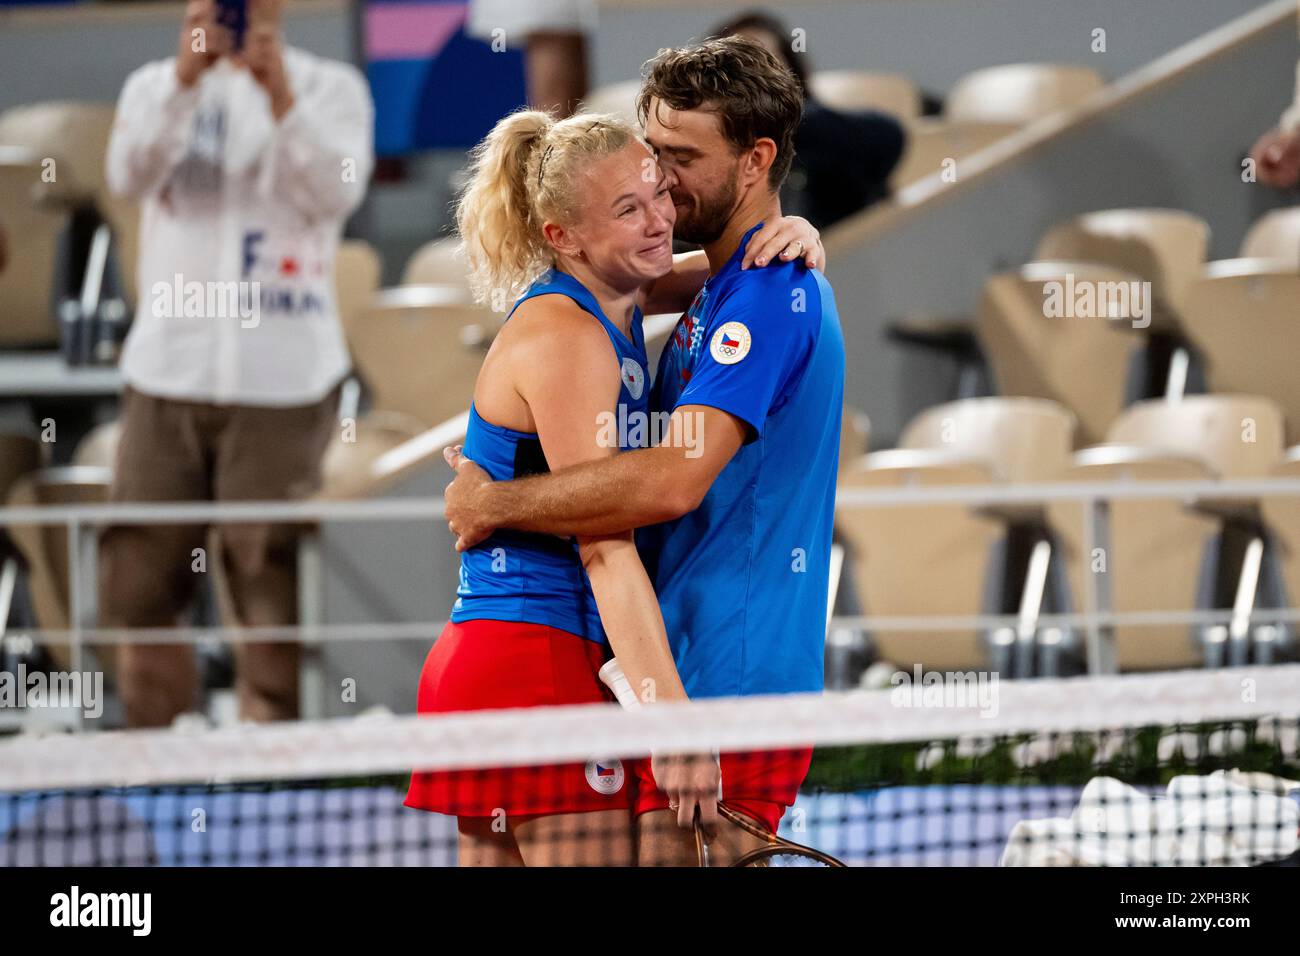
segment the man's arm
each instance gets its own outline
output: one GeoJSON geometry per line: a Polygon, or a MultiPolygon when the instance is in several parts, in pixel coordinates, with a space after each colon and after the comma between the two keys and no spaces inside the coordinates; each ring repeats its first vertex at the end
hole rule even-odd
{"type": "Polygon", "coordinates": [[[285,0],[248,0],[248,21],[243,48],[235,58],[267,95],[275,126],[262,174],[262,189],[292,205],[309,221],[346,218],[362,202],[373,166],[373,104],[364,77],[349,64],[317,60],[311,69],[290,76],[287,52],[280,35],[285,0]]]}
{"type": "Polygon", "coordinates": [[[549,474],[505,482],[492,482],[481,468],[452,451],[447,455],[458,475],[445,491],[446,513],[450,529],[458,535],[457,550],[466,550],[500,527],[568,536],[608,535],[677,518],[697,508],[712,483],[747,438],[747,425],[734,415],[709,406],[680,406],[672,413],[667,434],[658,446],[626,452],[604,460],[587,462],[549,474]]]}
{"type": "Polygon", "coordinates": [[[114,194],[135,200],[161,189],[176,166],[184,157],[199,103],[198,79],[229,49],[229,34],[215,22],[212,0],[189,0],[179,34],[176,59],[147,64],[130,75],[119,97],[105,160],[106,182],[114,194]]]}
{"type": "MultiPolygon", "coordinates": [[[[809,269],[825,267],[825,250],[820,238],[820,232],[805,219],[797,216],[783,216],[766,223],[750,239],[745,248],[741,267],[764,266],[777,261],[786,262],[801,257],[809,269]]],[[[709,275],[708,259],[703,251],[675,254],[672,271],[651,283],[647,291],[642,308],[647,315],[685,311],[709,275]]]]}

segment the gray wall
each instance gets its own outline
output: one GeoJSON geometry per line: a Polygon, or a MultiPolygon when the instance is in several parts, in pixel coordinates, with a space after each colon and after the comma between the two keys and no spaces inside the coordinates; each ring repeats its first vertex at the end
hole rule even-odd
{"type": "Polygon", "coordinates": [[[941,93],[966,72],[993,64],[1032,61],[1076,62],[1091,65],[1110,78],[1117,77],[1261,4],[1258,0],[945,0],[860,0],[846,3],[700,3],[693,7],[622,9],[603,12],[595,52],[595,83],[602,84],[637,77],[640,64],[658,49],[705,35],[712,26],[752,6],[774,10],[791,26],[806,30],[807,54],[817,69],[859,69],[905,73],[926,89],[941,93]],[[1107,31],[1107,53],[1091,54],[1091,31],[1099,26],[1107,31]]]}

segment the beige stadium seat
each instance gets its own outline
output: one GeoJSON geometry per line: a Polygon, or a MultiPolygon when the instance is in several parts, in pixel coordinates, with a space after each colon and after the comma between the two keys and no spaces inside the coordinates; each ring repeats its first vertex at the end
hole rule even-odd
{"type": "Polygon", "coordinates": [[[376,465],[388,452],[425,431],[424,423],[403,413],[379,410],[370,412],[355,423],[355,433],[347,436],[347,440],[333,440],[326,451],[322,466],[322,482],[320,496],[333,499],[362,497],[371,493],[380,477],[376,472],[376,465]]]}
{"type": "Polygon", "coordinates": [[[8,264],[0,274],[0,347],[53,347],[59,343],[59,330],[52,299],[59,237],[69,221],[67,211],[39,201],[43,168],[36,153],[14,147],[0,147],[0,221],[7,236],[8,264]]]}
{"type": "Polygon", "coordinates": [[[456,237],[444,237],[429,242],[421,246],[407,262],[401,281],[403,285],[467,285],[468,264],[458,253],[459,241],[456,237]]]}
{"type": "Polygon", "coordinates": [[[95,427],[78,442],[73,454],[73,464],[77,466],[97,467],[112,470],[116,465],[116,458],[121,432],[121,421],[115,420],[95,427]]]}
{"type": "Polygon", "coordinates": [[[382,263],[378,254],[370,244],[361,240],[345,240],[339,243],[335,261],[335,286],[336,300],[341,322],[345,328],[355,321],[357,314],[369,306],[380,286],[382,270],[382,263]]]}
{"type": "MultiPolygon", "coordinates": [[[[1092,262],[1134,274],[1151,283],[1157,301],[1172,310],[1175,317],[1181,313],[1187,288],[1200,274],[1204,266],[1210,231],[1207,223],[1199,217],[1177,209],[1132,208],[1090,212],[1056,224],[1041,239],[1035,251],[1035,259],[1092,262]]],[[[1156,319],[1161,319],[1162,310],[1157,310],[1156,319]]]]}
{"type": "Polygon", "coordinates": [[[945,101],[944,117],[951,120],[1027,124],[1059,111],[1081,104],[1105,85],[1104,77],[1092,68],[1066,65],[1029,63],[997,66],[978,70],[966,75],[955,84],[945,101]]]}
{"type": "Polygon", "coordinates": [[[932,117],[920,117],[908,123],[904,152],[891,177],[891,184],[897,188],[941,172],[945,169],[944,162],[950,160],[956,162],[1002,139],[1019,128],[1017,124],[988,122],[961,122],[932,117]]]}
{"type": "MultiPolygon", "coordinates": [[[[15,525],[8,530],[26,564],[28,585],[37,624],[43,630],[67,630],[70,626],[70,566],[66,526],[60,522],[47,525],[15,525]]],[[[111,476],[107,469],[83,467],[59,467],[27,474],[16,482],[8,497],[8,506],[21,507],[102,503],[107,501],[111,476]]],[[[65,669],[71,664],[68,645],[54,645],[48,649],[59,665],[65,669]]],[[[101,656],[100,666],[109,666],[106,656],[101,656]]]]}
{"type": "Polygon", "coordinates": [[[1049,399],[1064,406],[1078,418],[1080,444],[1097,443],[1123,407],[1132,359],[1145,339],[1134,330],[1135,317],[1100,318],[1100,292],[1134,289],[1135,276],[1108,268],[1080,262],[1034,262],[1015,271],[992,276],[985,286],[978,313],[977,331],[999,395],[1049,399]],[[1066,314],[1048,317],[1048,301],[1064,303],[1066,314]],[[1081,298],[1085,288],[1093,291],[1093,306],[1081,298]]]}
{"type": "Polygon", "coordinates": [[[402,286],[379,293],[368,307],[343,316],[348,343],[359,372],[370,389],[375,410],[402,412],[430,428],[468,409],[479,367],[498,322],[494,314],[473,304],[464,288],[445,286],[402,286]]]}
{"type": "Polygon", "coordinates": [[[843,111],[877,111],[893,115],[904,120],[919,116],[921,111],[921,94],[915,83],[905,75],[849,70],[814,71],[809,80],[812,96],[824,106],[843,111]]]}
{"type": "MultiPolygon", "coordinates": [[[[40,469],[45,460],[48,446],[27,435],[10,433],[0,433],[0,506],[6,501],[12,489],[23,477],[40,469]]],[[[13,560],[11,547],[5,526],[0,525],[0,564],[13,560]]],[[[0,632],[4,631],[5,621],[0,614],[0,632]]]]}
{"type": "Polygon", "coordinates": [[[1178,401],[1151,400],[1135,403],[1118,418],[1108,432],[1107,441],[1112,444],[1136,446],[1202,462],[1218,476],[1228,479],[1262,477],[1270,473],[1283,458],[1283,421],[1279,407],[1270,399],[1247,395],[1193,395],[1178,401]]]}
{"type": "MultiPolygon", "coordinates": [[[[1104,551],[1104,581],[1098,578],[1098,586],[1109,592],[1109,609],[1116,612],[1193,611],[1197,606],[1197,589],[1205,551],[1219,531],[1219,520],[1174,500],[1117,500],[1110,503],[1109,538],[1104,551]]],[[[1211,468],[1197,458],[1123,445],[1104,445],[1080,451],[1062,480],[1085,482],[1117,482],[1205,480],[1215,477],[1211,468]]],[[[1204,665],[1205,652],[1190,624],[1115,628],[1113,665],[1122,671],[1171,669],[1204,665]]],[[[1074,502],[1052,502],[1047,507],[1048,522],[1055,535],[1059,555],[1064,564],[1073,609],[1077,614],[1085,608],[1085,576],[1094,573],[1094,555],[1084,551],[1084,505],[1074,502]]],[[[1080,634],[1077,645],[1087,646],[1080,634]]]]}
{"type": "Polygon", "coordinates": [[[871,426],[869,418],[862,412],[846,404],[843,408],[839,457],[839,468],[842,473],[847,468],[856,466],[861,458],[868,453],[871,426]]]}
{"type": "Polygon", "coordinates": [[[591,91],[583,101],[583,111],[594,113],[613,113],[636,125],[638,121],[636,110],[636,101],[643,82],[639,79],[607,85],[591,91]]]}
{"type": "Polygon", "coordinates": [[[1287,264],[1290,269],[1300,271],[1300,206],[1271,211],[1253,224],[1242,243],[1240,255],[1244,258],[1275,259],[1287,264]]]}
{"type": "MultiPolygon", "coordinates": [[[[1280,570],[1286,591],[1287,605],[1293,608],[1300,605],[1300,496],[1270,497],[1261,499],[1261,511],[1273,545],[1273,552],[1280,570]]],[[[1300,447],[1293,447],[1272,472],[1272,477],[1294,479],[1300,478],[1300,447]]],[[[1296,633],[1297,625],[1293,623],[1288,626],[1292,633],[1296,633]]]]}
{"type": "Polygon", "coordinates": [[[1068,464],[1073,445],[1074,417],[1065,409],[1050,401],[1019,398],[974,398],[947,403],[929,408],[908,423],[900,438],[900,448],[938,450],[981,463],[993,478],[1003,481],[1038,481],[1055,479],[1068,464]]]}
{"type": "Polygon", "coordinates": [[[134,202],[113,196],[108,190],[105,177],[105,160],[115,109],[114,104],[73,101],[51,101],[15,107],[0,114],[0,146],[20,146],[56,160],[57,188],[52,191],[55,197],[71,201],[83,198],[93,201],[112,229],[127,297],[135,302],[136,265],[138,250],[138,208],[134,202]]]}
{"type": "Polygon", "coordinates": [[[1215,393],[1259,395],[1273,400],[1281,409],[1287,427],[1286,444],[1300,443],[1300,378],[1296,365],[1297,344],[1300,340],[1300,273],[1270,260],[1240,259],[1208,263],[1201,277],[1191,284],[1183,317],[1183,329],[1205,363],[1208,390],[1215,393]]]}
{"type": "MultiPolygon", "coordinates": [[[[835,525],[848,551],[856,589],[865,614],[872,616],[964,616],[984,613],[990,555],[1003,535],[1003,523],[958,503],[899,507],[839,507],[835,525]]],[[[839,476],[839,491],[953,485],[974,486],[991,484],[995,476],[985,464],[958,453],[935,450],[895,450],[870,454],[839,476]]],[[[954,631],[872,631],[878,656],[900,668],[961,669],[989,666],[990,654],[985,635],[975,629],[954,631]]]]}

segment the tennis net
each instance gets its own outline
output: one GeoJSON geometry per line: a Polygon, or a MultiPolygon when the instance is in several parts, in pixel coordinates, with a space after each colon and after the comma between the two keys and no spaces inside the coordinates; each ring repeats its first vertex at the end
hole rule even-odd
{"type": "MultiPolygon", "coordinates": [[[[645,815],[637,831],[620,795],[651,792],[643,771],[646,755],[721,752],[725,802],[752,821],[788,787],[793,804],[782,816],[778,835],[855,865],[1257,865],[1300,860],[1300,664],[1165,674],[998,682],[993,674],[899,673],[890,688],[876,691],[701,701],[624,711],[613,705],[451,714],[434,717],[388,716],[213,729],[11,736],[0,741],[0,865],[456,865],[461,853],[498,864],[506,836],[537,862],[633,862],[639,844],[642,863],[693,861],[694,835],[661,813],[645,815]],[[458,837],[456,818],[405,806],[415,767],[417,782],[479,814],[469,837],[458,837]],[[614,808],[539,821],[530,802],[540,792],[559,805],[614,808]],[[794,795],[805,747],[812,747],[811,765],[794,795]]],[[[713,865],[732,861],[761,838],[728,830],[725,820],[714,839],[713,865]]]]}

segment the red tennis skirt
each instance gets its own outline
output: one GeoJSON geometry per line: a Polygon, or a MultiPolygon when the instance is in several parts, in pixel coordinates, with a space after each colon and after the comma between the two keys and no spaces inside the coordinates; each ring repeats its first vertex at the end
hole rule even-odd
{"type": "MultiPolygon", "coordinates": [[[[771,751],[735,752],[721,752],[719,760],[722,784],[722,800],[729,808],[742,813],[761,824],[770,832],[775,833],[786,809],[796,801],[799,790],[809,770],[813,753],[812,748],[791,748],[771,751]]],[[[630,761],[630,773],[636,792],[634,815],[670,808],[668,797],[655,785],[650,758],[630,761]]]]}
{"type": "MultiPolygon", "coordinates": [[[[449,622],[426,658],[420,678],[417,709],[420,714],[582,704],[612,704],[615,700],[598,676],[607,648],[563,630],[536,624],[477,619],[459,624],[449,622]]],[[[623,760],[608,759],[558,765],[413,772],[405,806],[457,816],[537,815],[631,808],[634,796],[623,760]]]]}

